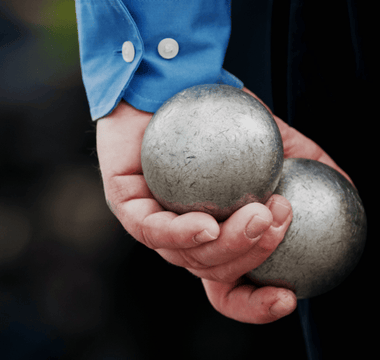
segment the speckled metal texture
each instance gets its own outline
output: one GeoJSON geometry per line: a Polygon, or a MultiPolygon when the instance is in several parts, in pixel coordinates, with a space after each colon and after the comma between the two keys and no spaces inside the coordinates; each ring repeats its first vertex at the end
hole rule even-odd
{"type": "Polygon", "coordinates": [[[247,274],[250,279],[261,285],[274,285],[288,288],[294,291],[298,299],[310,298],[328,292],[337,286],[353,271],[361,256],[365,246],[367,226],[365,210],[357,191],[348,180],[335,170],[328,166],[316,161],[304,159],[285,159],[281,178],[275,193],[283,196],[290,201],[293,211],[293,220],[283,240],[269,258],[261,265],[247,274]]]}
{"type": "Polygon", "coordinates": [[[211,214],[219,221],[223,221],[239,208],[251,202],[264,202],[271,196],[279,181],[283,164],[283,146],[280,132],[272,116],[260,102],[242,90],[226,85],[212,85],[195,86],[181,92],[170,99],[154,114],[144,134],[141,153],[142,169],[148,186],[159,203],[166,209],[181,214],[191,211],[201,211],[211,214]]]}

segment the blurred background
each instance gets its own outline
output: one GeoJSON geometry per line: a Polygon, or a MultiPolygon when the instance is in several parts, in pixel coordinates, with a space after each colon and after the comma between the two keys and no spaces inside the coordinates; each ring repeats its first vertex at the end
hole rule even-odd
{"type": "MultiPolygon", "coordinates": [[[[184,270],[171,266],[133,240],[122,228],[106,206],[95,149],[95,128],[91,120],[80,71],[74,0],[0,1],[0,358],[5,360],[50,359],[107,360],[156,359],[158,353],[168,359],[250,359],[257,349],[264,345],[255,341],[255,326],[235,322],[220,315],[209,304],[200,282],[184,270]]],[[[320,298],[318,317],[325,317],[323,342],[336,344],[336,331],[340,332],[344,321],[348,322],[341,345],[349,350],[361,351],[373,344],[362,327],[375,320],[365,307],[373,293],[367,282],[358,295],[358,285],[364,277],[370,285],[373,274],[367,264],[372,260],[367,254],[355,274],[336,292],[320,298]]],[[[260,331],[269,343],[275,343],[280,355],[304,360],[306,354],[296,313],[269,327],[261,327],[260,331]],[[294,340],[290,346],[289,336],[294,340]]],[[[354,175],[364,193],[365,205],[369,207],[370,196],[365,176],[354,175]]],[[[331,354],[340,354],[336,348],[331,354]]]]}

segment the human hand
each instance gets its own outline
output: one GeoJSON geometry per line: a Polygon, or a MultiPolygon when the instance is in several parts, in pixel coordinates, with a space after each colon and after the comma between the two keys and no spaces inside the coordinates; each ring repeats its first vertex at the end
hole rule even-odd
{"type": "MultiPolygon", "coordinates": [[[[218,224],[214,218],[207,214],[196,212],[180,215],[165,211],[155,200],[149,190],[142,174],[140,154],[143,135],[152,115],[134,108],[122,101],[111,115],[97,122],[97,148],[107,202],[126,230],[137,240],[156,251],[169,262],[186,268],[195,275],[201,277],[208,297],[215,308],[223,314],[240,321],[255,323],[265,323],[273,321],[292,312],[296,306],[296,297],[291,291],[273,287],[257,288],[251,284],[244,284],[242,275],[261,264],[275,249],[283,237],[291,220],[290,202],[278,195],[271,197],[266,205],[256,203],[247,205],[239,210],[223,223],[218,224]],[[253,239],[247,237],[250,221],[253,217],[256,224],[251,228],[253,239]],[[275,302],[279,305],[280,310],[275,316],[269,310],[275,302]]],[[[289,127],[279,119],[275,117],[283,137],[286,156],[325,159],[325,153],[313,142],[289,127]]]]}
{"type": "MultiPolygon", "coordinates": [[[[107,203],[127,231],[138,241],[157,252],[170,263],[184,267],[197,276],[210,282],[204,284],[208,296],[214,299],[215,295],[209,284],[232,284],[250,270],[261,264],[272,252],[282,239],[292,218],[291,207],[286,199],[278,195],[272,196],[265,205],[257,203],[248,204],[237,211],[223,223],[219,223],[211,216],[205,213],[196,212],[180,215],[164,210],[153,197],[148,188],[142,173],[140,153],[142,140],[145,129],[153,114],[137,110],[125,102],[121,102],[111,115],[97,122],[97,150],[107,203]]],[[[257,293],[258,305],[250,311],[259,313],[253,321],[266,322],[273,321],[293,311],[296,305],[296,299],[292,291],[270,287],[264,291],[260,289],[257,293]],[[285,308],[285,312],[280,315],[274,315],[265,310],[284,295],[290,302],[285,308]]],[[[237,295],[235,303],[244,303],[237,295]]],[[[219,311],[224,314],[224,308],[219,311]]],[[[252,295],[251,300],[257,298],[252,295]]],[[[244,321],[244,317],[238,320],[244,321]]]]}

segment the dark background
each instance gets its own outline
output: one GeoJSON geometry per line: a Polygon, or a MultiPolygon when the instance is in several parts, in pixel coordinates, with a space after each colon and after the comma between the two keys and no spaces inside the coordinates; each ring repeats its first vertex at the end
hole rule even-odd
{"type": "MultiPolygon", "coordinates": [[[[169,265],[156,254],[137,243],[125,232],[106,206],[96,157],[95,128],[91,121],[86,97],[81,78],[74,0],[38,0],[30,1],[14,0],[0,3],[0,358],[5,360],[50,359],[106,360],[155,359],[160,356],[170,359],[250,359],[264,350],[265,357],[290,356],[294,359],[306,359],[297,312],[273,324],[260,326],[238,323],[219,314],[209,304],[200,281],[182,269],[169,265]]],[[[351,71],[352,56],[347,56],[350,46],[341,33],[337,39],[328,35],[329,28],[326,24],[326,7],[332,25],[339,14],[343,2],[336,2],[336,8],[321,3],[315,22],[306,26],[307,34],[318,43],[301,62],[298,86],[303,89],[290,113],[286,105],[291,93],[283,65],[288,59],[287,47],[282,47],[289,25],[282,15],[290,10],[288,0],[276,6],[274,16],[279,25],[272,39],[278,45],[273,51],[271,88],[266,88],[267,79],[261,70],[266,62],[256,54],[265,47],[255,36],[247,45],[247,34],[259,28],[263,18],[258,7],[253,13],[246,12],[247,1],[233,0],[233,19],[239,16],[241,20],[233,22],[233,30],[225,66],[263,99],[285,120],[294,119],[294,126],[321,145],[353,179],[363,200],[368,215],[369,229],[366,252],[356,270],[338,289],[312,300],[313,313],[326,359],[334,359],[355,354],[367,359],[375,347],[374,337],[368,327],[378,321],[376,293],[377,266],[373,226],[375,213],[372,209],[377,182],[377,122],[374,59],[375,37],[370,26],[374,21],[370,11],[358,10],[368,21],[361,22],[363,68],[364,73],[351,71]]],[[[302,8],[303,16],[310,18],[315,9],[302,8]]]]}

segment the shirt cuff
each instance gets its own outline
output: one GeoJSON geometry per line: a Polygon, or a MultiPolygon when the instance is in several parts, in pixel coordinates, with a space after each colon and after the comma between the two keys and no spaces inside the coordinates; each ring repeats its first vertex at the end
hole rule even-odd
{"type": "Polygon", "coordinates": [[[231,25],[229,6],[231,0],[222,1],[208,0],[176,0],[154,1],[116,0],[76,0],[76,7],[82,75],[93,121],[106,116],[113,111],[122,99],[138,109],[155,113],[163,103],[178,92],[195,85],[220,83],[242,88],[242,82],[222,68],[229,40],[231,25]],[[162,40],[168,40],[180,45],[178,54],[168,59],[159,52],[159,45],[162,40]]]}
{"type": "MultiPolygon", "coordinates": [[[[124,100],[137,109],[149,112],[155,113],[162,105],[167,99],[162,101],[154,100],[150,98],[147,98],[139,94],[134,92],[132,88],[128,88],[125,95],[123,97],[124,100]]],[[[242,81],[224,69],[223,68],[220,74],[213,84],[223,84],[232,86],[237,88],[242,89],[244,85],[242,81]]],[[[198,83],[192,83],[188,84],[182,88],[172,95],[173,96],[177,93],[189,87],[197,85],[202,85],[206,83],[200,82],[198,83]]]]}

